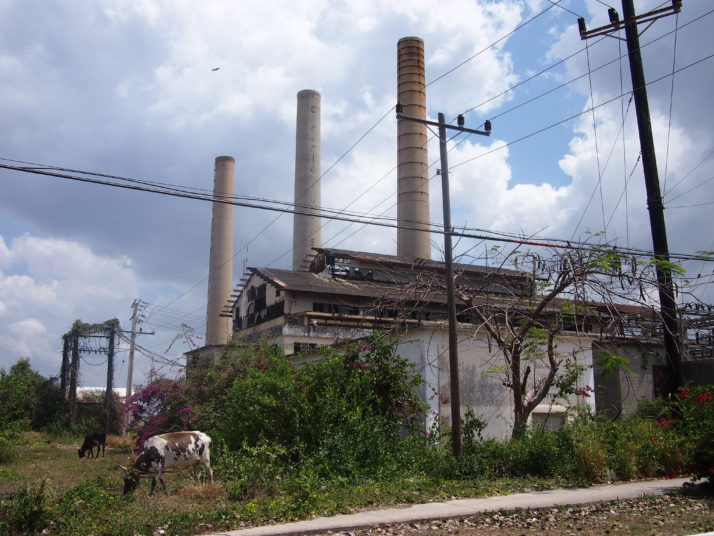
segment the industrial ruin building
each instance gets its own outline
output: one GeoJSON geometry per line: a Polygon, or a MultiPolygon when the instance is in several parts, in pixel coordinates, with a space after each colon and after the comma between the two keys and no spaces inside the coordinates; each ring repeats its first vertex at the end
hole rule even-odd
{"type": "MultiPolygon", "coordinates": [[[[294,217],[292,269],[249,267],[231,293],[225,282],[232,276],[231,245],[227,242],[229,216],[221,209],[214,208],[210,268],[207,346],[187,353],[187,369],[210,365],[225,343],[264,341],[279,345],[288,356],[300,361],[311,359],[311,350],[320,345],[335,345],[365,337],[376,330],[393,332],[398,338],[398,353],[409,360],[425,380],[420,394],[431,410],[425,426],[431,426],[436,418],[449,423],[449,371],[446,293],[436,281],[444,282],[445,264],[431,259],[427,142],[425,128],[417,123],[400,121],[397,128],[397,255],[392,255],[325,248],[321,243],[320,198],[320,94],[312,89],[297,93],[297,113],[294,202],[301,212],[294,217]],[[215,300],[222,300],[219,313],[215,300]]],[[[638,400],[652,398],[657,392],[657,376],[662,374],[664,353],[654,330],[648,337],[642,327],[655,324],[642,319],[642,310],[622,305],[615,323],[610,311],[599,309],[599,304],[588,304],[587,310],[570,321],[554,317],[549,320],[561,322],[557,337],[558,353],[581,365],[584,371],[576,387],[607,386],[602,395],[586,397],[566,396],[567,406],[581,405],[615,415],[635,412],[638,400]],[[637,371],[636,376],[606,375],[598,364],[598,356],[608,352],[627,356],[637,371]],[[630,334],[640,330],[635,344],[630,334]]],[[[469,407],[489,424],[484,433],[490,437],[506,437],[510,434],[511,396],[493,371],[498,359],[490,341],[464,303],[456,303],[461,401],[464,412],[469,407]]],[[[535,297],[535,282],[532,273],[509,269],[456,264],[454,268],[458,284],[495,303],[535,297]]],[[[397,96],[407,116],[426,118],[426,102],[423,42],[418,37],[401,38],[397,47],[397,96]]],[[[531,419],[547,426],[561,426],[567,409],[550,401],[536,408],[531,419]]],[[[232,195],[232,159],[216,160],[215,196],[232,195]]],[[[713,345],[699,338],[693,347],[703,358],[713,345]]],[[[710,333],[714,322],[711,314],[694,329],[710,333]]],[[[542,315],[561,315],[557,306],[542,315]]],[[[532,378],[545,372],[535,369],[532,378]]]]}

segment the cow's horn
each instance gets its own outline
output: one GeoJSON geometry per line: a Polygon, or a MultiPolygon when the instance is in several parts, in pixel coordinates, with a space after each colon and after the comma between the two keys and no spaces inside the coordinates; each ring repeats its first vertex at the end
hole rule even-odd
{"type": "Polygon", "coordinates": [[[121,465],[118,466],[125,472],[128,472],[128,468],[121,465]]]}

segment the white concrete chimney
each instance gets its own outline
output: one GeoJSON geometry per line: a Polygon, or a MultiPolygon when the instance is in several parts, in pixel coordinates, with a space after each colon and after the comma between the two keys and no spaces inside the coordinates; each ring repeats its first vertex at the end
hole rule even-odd
{"type": "MultiPolygon", "coordinates": [[[[233,205],[213,202],[208,287],[208,297],[206,327],[206,345],[225,345],[230,341],[232,334],[232,318],[219,316],[230,299],[232,284],[233,260],[233,205]]],[[[226,198],[234,195],[234,177],[235,161],[233,157],[227,156],[220,156],[215,159],[214,182],[214,198],[226,198]]]]}
{"type": "MultiPolygon", "coordinates": [[[[320,158],[320,130],[321,96],[319,92],[312,90],[303,90],[297,93],[296,146],[294,200],[297,210],[318,214],[321,201],[320,177],[321,173],[320,158]]],[[[306,270],[310,259],[314,253],[311,248],[321,246],[321,221],[319,217],[295,213],[293,228],[293,251],[292,270],[306,270]]]]}
{"type": "MultiPolygon", "coordinates": [[[[419,123],[403,120],[398,122],[398,200],[397,215],[399,228],[397,232],[397,256],[431,258],[430,233],[414,229],[428,229],[430,221],[427,138],[427,126],[419,123]]],[[[422,39],[415,37],[406,37],[399,40],[397,50],[398,102],[402,103],[404,115],[426,120],[425,68],[424,63],[424,44],[422,39]]]]}

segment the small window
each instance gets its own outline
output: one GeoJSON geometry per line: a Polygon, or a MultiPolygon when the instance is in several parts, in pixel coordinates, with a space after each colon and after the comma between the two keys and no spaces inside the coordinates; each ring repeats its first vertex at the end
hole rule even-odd
{"type": "Polygon", "coordinates": [[[295,342],[294,345],[294,353],[297,353],[307,351],[311,349],[317,348],[318,345],[315,343],[311,343],[295,342]]]}
{"type": "Polygon", "coordinates": [[[533,426],[537,426],[547,430],[559,430],[563,428],[566,416],[565,413],[557,412],[549,412],[537,413],[535,412],[531,414],[531,423],[533,426]]]}

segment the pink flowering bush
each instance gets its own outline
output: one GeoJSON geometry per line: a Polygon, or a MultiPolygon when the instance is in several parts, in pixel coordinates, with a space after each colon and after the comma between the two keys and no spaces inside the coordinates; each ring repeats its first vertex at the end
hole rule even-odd
{"type": "Polygon", "coordinates": [[[688,469],[694,474],[697,479],[708,479],[710,483],[714,484],[714,386],[689,386],[681,388],[674,397],[669,400],[653,404],[650,410],[654,415],[658,428],[672,432],[687,443],[689,452],[688,469]]]}
{"type": "Polygon", "coordinates": [[[185,383],[178,380],[158,379],[134,394],[125,401],[124,410],[130,414],[132,421],[131,429],[137,436],[137,449],[141,448],[145,440],[154,435],[174,431],[193,429],[192,422],[193,413],[185,383]]]}
{"type": "Polygon", "coordinates": [[[212,369],[197,369],[189,377],[176,380],[160,378],[138,391],[126,400],[123,409],[131,415],[131,430],[137,438],[137,449],[141,448],[145,440],[153,435],[182,430],[196,430],[209,431],[214,429],[220,422],[225,412],[223,406],[223,394],[234,379],[238,370],[228,361],[221,361],[212,369]]]}

